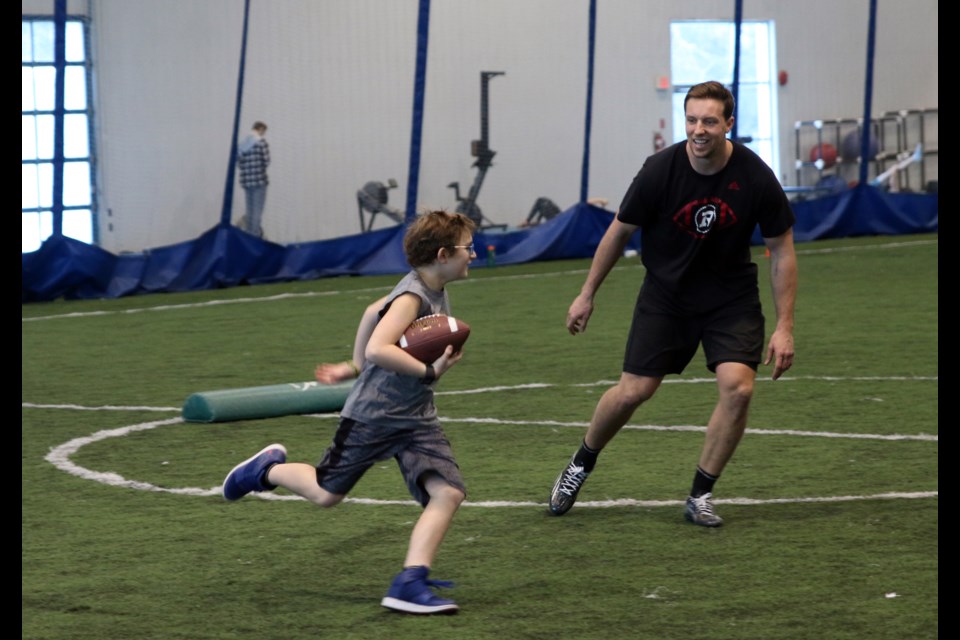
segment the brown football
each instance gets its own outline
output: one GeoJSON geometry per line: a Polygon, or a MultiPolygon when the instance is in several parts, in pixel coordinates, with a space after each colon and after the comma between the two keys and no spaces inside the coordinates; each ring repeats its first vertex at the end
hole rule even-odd
{"type": "Polygon", "coordinates": [[[419,318],[410,325],[397,344],[408,353],[422,362],[429,364],[441,356],[448,345],[453,345],[455,352],[460,350],[469,336],[470,328],[468,324],[451,316],[440,314],[434,314],[419,318]]]}

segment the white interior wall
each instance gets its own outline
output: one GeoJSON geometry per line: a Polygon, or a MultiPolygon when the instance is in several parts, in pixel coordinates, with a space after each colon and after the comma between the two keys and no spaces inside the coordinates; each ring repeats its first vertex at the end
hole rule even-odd
{"type": "Polygon", "coordinates": [[[242,4],[232,0],[175,0],[171,2],[105,0],[93,3],[94,65],[98,95],[96,106],[101,246],[112,252],[137,251],[192,239],[214,226],[219,219],[229,156],[242,24],[242,4]]]}
{"type": "MultiPolygon", "coordinates": [[[[54,14],[54,0],[22,0],[22,16],[45,16],[54,14]]],[[[84,16],[88,15],[91,0],[68,0],[66,7],[69,16],[84,16]]]]}
{"type": "MultiPolygon", "coordinates": [[[[274,2],[252,1],[241,134],[257,119],[267,122],[273,160],[264,224],[268,239],[287,244],[359,233],[355,191],[366,181],[396,178],[401,187],[390,192],[390,205],[403,209],[407,198],[418,0],[289,0],[274,2]]],[[[94,29],[102,246],[111,252],[137,251],[193,239],[219,222],[232,133],[242,26],[243,0],[89,0],[94,29]]],[[[497,223],[519,224],[537,196],[549,196],[565,209],[579,198],[586,92],[589,0],[432,0],[418,207],[456,207],[449,182],[457,180],[465,192],[475,176],[469,141],[479,138],[480,70],[505,71],[490,82],[490,145],[497,153],[477,201],[486,216],[497,223]]],[[[675,19],[733,19],[733,0],[676,0],[670,3],[598,0],[589,196],[609,197],[613,209],[652,146],[652,135],[662,117],[671,131],[670,93],[656,88],[655,78],[669,74],[669,22],[675,19]]],[[[782,2],[778,0],[744,0],[744,19],[770,19],[776,22],[778,67],[790,75],[778,94],[782,177],[793,181],[794,121],[862,115],[869,0],[782,2]]],[[[938,6],[935,0],[879,0],[872,114],[890,110],[938,108],[938,6]]],[[[24,0],[23,13],[39,13],[51,1],[24,0]]],[[[234,185],[234,219],[243,212],[242,191],[234,185]]]]}

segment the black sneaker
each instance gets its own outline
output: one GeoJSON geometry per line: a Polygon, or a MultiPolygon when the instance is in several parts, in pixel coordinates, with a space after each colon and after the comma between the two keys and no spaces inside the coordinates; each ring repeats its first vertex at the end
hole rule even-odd
{"type": "Polygon", "coordinates": [[[591,473],[586,471],[583,466],[576,463],[575,459],[571,457],[571,460],[557,478],[552,490],[549,503],[550,512],[555,515],[562,515],[571,509],[584,482],[591,473]]]}
{"type": "Polygon", "coordinates": [[[710,527],[717,527],[722,526],[723,522],[722,518],[714,512],[711,492],[695,498],[693,497],[687,497],[684,515],[688,521],[701,526],[710,527]]]}

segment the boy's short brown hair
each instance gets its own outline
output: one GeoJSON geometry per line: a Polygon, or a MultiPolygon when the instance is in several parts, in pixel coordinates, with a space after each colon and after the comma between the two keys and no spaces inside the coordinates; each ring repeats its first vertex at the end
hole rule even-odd
{"type": "Polygon", "coordinates": [[[436,259],[438,250],[443,247],[452,247],[460,243],[464,232],[473,233],[476,228],[475,222],[465,215],[458,213],[451,213],[441,210],[433,210],[420,214],[408,228],[404,238],[404,250],[408,263],[415,268],[433,263],[436,259]]]}

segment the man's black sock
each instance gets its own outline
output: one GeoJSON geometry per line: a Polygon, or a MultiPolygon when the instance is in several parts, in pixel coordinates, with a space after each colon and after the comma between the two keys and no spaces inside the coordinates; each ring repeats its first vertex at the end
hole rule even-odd
{"type": "Polygon", "coordinates": [[[690,495],[695,498],[699,497],[707,493],[711,493],[714,485],[719,477],[711,475],[698,466],[695,475],[690,495]]]}
{"type": "Polygon", "coordinates": [[[591,473],[594,468],[599,454],[601,450],[595,450],[588,447],[584,440],[574,457],[575,462],[582,466],[587,473],[591,473]]]}

